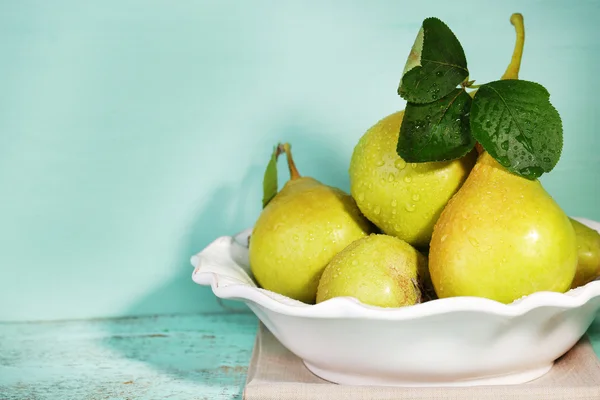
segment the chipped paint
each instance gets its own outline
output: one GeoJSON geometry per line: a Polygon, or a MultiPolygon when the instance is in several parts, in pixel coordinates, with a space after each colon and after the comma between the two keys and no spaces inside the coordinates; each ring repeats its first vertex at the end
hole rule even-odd
{"type": "Polygon", "coordinates": [[[187,399],[241,399],[242,392],[257,325],[256,317],[251,313],[172,316],[60,322],[0,324],[0,400],[84,399],[88,400],[187,399]]]}

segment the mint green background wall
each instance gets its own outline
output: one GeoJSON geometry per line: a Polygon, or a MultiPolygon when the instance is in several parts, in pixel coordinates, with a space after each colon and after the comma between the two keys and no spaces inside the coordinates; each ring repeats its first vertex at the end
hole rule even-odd
{"type": "Polygon", "coordinates": [[[0,75],[2,79],[0,102],[0,320],[62,319],[170,312],[216,311],[220,308],[209,290],[192,284],[189,257],[219,235],[233,233],[251,225],[260,211],[261,177],[272,147],[278,139],[292,141],[300,172],[348,189],[347,165],[355,142],[379,118],[405,106],[395,91],[407,55],[422,19],[433,14],[446,21],[462,41],[473,77],[480,81],[499,79],[511,55],[515,32],[507,19],[516,10],[525,15],[527,38],[521,77],[545,84],[563,118],[565,133],[564,153],[558,167],[541,181],[569,214],[600,220],[598,177],[600,170],[597,94],[600,90],[597,68],[600,51],[597,23],[600,13],[598,1],[506,1],[502,2],[388,1],[102,1],[2,1],[0,5],[0,75]]]}

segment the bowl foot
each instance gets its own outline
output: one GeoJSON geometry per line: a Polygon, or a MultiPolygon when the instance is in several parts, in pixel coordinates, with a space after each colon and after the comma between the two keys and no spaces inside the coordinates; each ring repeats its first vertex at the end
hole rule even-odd
{"type": "Polygon", "coordinates": [[[373,386],[390,386],[413,387],[456,387],[494,385],[512,385],[525,383],[536,379],[544,375],[551,370],[553,363],[542,367],[526,370],[504,375],[490,376],[485,376],[477,378],[454,381],[450,380],[446,381],[442,381],[426,380],[426,376],[423,380],[416,381],[403,379],[402,376],[395,377],[385,376],[368,376],[329,370],[321,368],[304,361],[305,366],[314,374],[322,379],[338,384],[360,386],[366,385],[373,386]]]}

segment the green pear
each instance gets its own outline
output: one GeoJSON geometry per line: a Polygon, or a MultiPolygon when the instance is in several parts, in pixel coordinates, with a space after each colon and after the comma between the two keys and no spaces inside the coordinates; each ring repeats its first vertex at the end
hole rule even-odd
{"type": "Polygon", "coordinates": [[[577,243],[577,251],[578,257],[577,270],[573,281],[571,287],[574,288],[584,285],[594,280],[600,276],[600,233],[593,229],[576,220],[570,219],[575,231],[577,243]]]}
{"type": "Polygon", "coordinates": [[[429,251],[429,267],[431,280],[438,296],[442,298],[457,296],[477,296],[507,303],[538,291],[564,292],[570,288],[577,268],[577,250],[575,232],[567,215],[544,189],[538,180],[529,180],[511,173],[494,160],[487,152],[483,152],[463,185],[447,204],[434,228],[429,251]]]}
{"type": "Polygon", "coordinates": [[[317,294],[317,303],[336,297],[352,296],[365,304],[383,307],[399,307],[412,305],[422,301],[421,284],[427,277],[427,260],[419,251],[401,239],[383,234],[373,234],[353,242],[332,259],[325,269],[320,279],[317,294]]]}
{"type": "Polygon", "coordinates": [[[407,163],[398,155],[396,150],[404,111],[398,111],[387,116],[368,129],[358,142],[353,151],[349,169],[351,192],[363,214],[386,234],[398,237],[412,245],[421,248],[426,247],[430,240],[434,225],[442,210],[448,201],[458,190],[468,175],[476,160],[476,152],[471,152],[460,159],[444,162],[416,163],[407,163]]]}
{"type": "Polygon", "coordinates": [[[373,231],[374,227],[361,213],[351,195],[338,188],[323,184],[314,178],[300,175],[293,161],[289,145],[282,146],[287,154],[290,178],[283,187],[266,205],[261,212],[252,230],[249,246],[249,260],[252,273],[259,286],[263,288],[305,303],[314,303],[320,276],[328,263],[334,256],[352,242],[366,236],[373,231]]]}

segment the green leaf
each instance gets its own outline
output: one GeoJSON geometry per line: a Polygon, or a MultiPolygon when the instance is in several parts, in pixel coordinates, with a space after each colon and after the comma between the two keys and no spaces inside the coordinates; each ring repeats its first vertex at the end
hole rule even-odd
{"type": "Polygon", "coordinates": [[[420,104],[408,103],[404,114],[397,146],[397,152],[406,162],[424,162],[452,160],[464,156],[474,147],[475,142],[470,132],[469,115],[472,99],[463,89],[456,89],[445,97],[435,102],[427,104],[420,104]]]}
{"type": "Polygon", "coordinates": [[[481,86],[474,97],[471,113],[470,123],[473,136],[492,157],[510,171],[528,179],[535,179],[554,168],[560,158],[563,142],[562,122],[559,114],[549,101],[549,93],[542,85],[524,80],[499,80],[481,86]]]}
{"type": "Polygon", "coordinates": [[[423,22],[406,63],[398,90],[398,94],[407,101],[420,104],[432,102],[447,95],[469,76],[465,55],[462,46],[451,30],[440,20],[436,18],[427,18],[423,22]]]}
{"type": "Polygon", "coordinates": [[[263,209],[278,192],[278,183],[277,160],[278,157],[281,153],[281,146],[277,145],[273,152],[270,160],[267,165],[264,175],[263,182],[263,196],[262,203],[263,209]]]}

